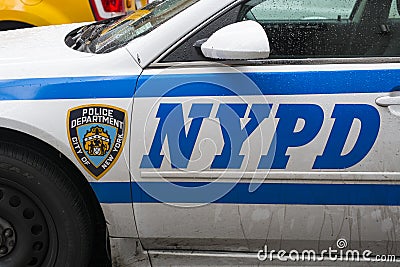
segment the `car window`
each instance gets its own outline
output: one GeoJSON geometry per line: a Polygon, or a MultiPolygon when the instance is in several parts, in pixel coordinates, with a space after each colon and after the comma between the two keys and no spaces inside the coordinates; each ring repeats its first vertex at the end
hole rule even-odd
{"type": "Polygon", "coordinates": [[[254,20],[261,24],[267,33],[270,43],[271,50],[270,58],[290,58],[313,57],[338,57],[351,55],[351,50],[352,36],[359,28],[359,24],[352,20],[351,15],[357,10],[359,1],[355,0],[266,0],[262,1],[258,0],[250,0],[243,7],[243,14],[240,20],[254,20]]]}
{"type": "Polygon", "coordinates": [[[389,14],[389,19],[399,19],[400,17],[397,7],[397,1],[392,1],[392,3],[389,14]]]}
{"type": "Polygon", "coordinates": [[[192,46],[196,41],[210,37],[218,29],[238,21],[251,20],[258,22],[264,29],[270,44],[270,59],[303,59],[322,58],[326,59],[333,58],[337,60],[343,58],[349,59],[379,57],[400,57],[400,16],[396,0],[250,0],[241,3],[233,9],[226,12],[189,37],[171,52],[159,61],[164,62],[177,62],[210,60],[202,56],[202,52],[192,46]]]}
{"type": "Polygon", "coordinates": [[[328,0],[271,0],[269,1],[264,1],[258,4],[256,3],[261,1],[250,1],[249,5],[255,5],[247,13],[245,17],[250,18],[254,18],[257,20],[261,20],[265,21],[272,20],[321,20],[328,19],[332,20],[341,19],[349,19],[356,2],[356,0],[338,0],[334,1],[328,0]]]}
{"type": "Polygon", "coordinates": [[[400,55],[400,51],[397,44],[400,38],[400,24],[390,19],[390,14],[394,14],[397,9],[396,0],[292,0],[252,0],[244,5],[244,14],[242,20],[254,20],[260,23],[265,30],[270,41],[271,51],[271,58],[296,58],[333,57],[337,58],[346,57],[371,57],[400,55]]]}

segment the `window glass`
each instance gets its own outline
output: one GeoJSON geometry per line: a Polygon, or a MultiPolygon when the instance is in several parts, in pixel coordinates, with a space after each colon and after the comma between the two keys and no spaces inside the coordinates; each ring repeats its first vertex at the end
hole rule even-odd
{"type": "Polygon", "coordinates": [[[271,49],[270,58],[279,58],[348,57],[400,56],[400,48],[398,44],[400,40],[400,21],[391,19],[399,17],[396,0],[249,0],[243,7],[241,20],[254,20],[261,24],[267,34],[271,49]]]}
{"type": "Polygon", "coordinates": [[[254,5],[247,15],[248,18],[253,17],[258,20],[313,20],[328,19],[333,20],[338,19],[349,19],[356,1],[354,0],[334,0],[336,1],[328,0],[270,0],[259,3],[261,1],[250,1],[249,5],[254,5]]]}
{"type": "Polygon", "coordinates": [[[270,59],[299,59],[322,58],[350,58],[373,57],[400,57],[400,17],[397,7],[397,0],[251,0],[238,4],[238,12],[228,12],[209,24],[214,27],[207,26],[191,37],[164,59],[168,61],[187,61],[206,60],[198,49],[197,50],[192,46],[196,41],[207,38],[218,29],[238,21],[253,20],[259,23],[263,28],[268,37],[270,48],[270,59]]]}
{"type": "Polygon", "coordinates": [[[396,0],[394,0],[392,3],[389,14],[389,18],[394,19],[392,18],[396,19],[400,18],[399,12],[398,12],[396,0]]]}
{"type": "Polygon", "coordinates": [[[132,13],[103,28],[97,38],[89,44],[89,51],[96,53],[104,53],[112,51],[127,44],[134,39],[149,32],[192,5],[200,0],[157,0],[152,2],[143,8],[132,13]]]}

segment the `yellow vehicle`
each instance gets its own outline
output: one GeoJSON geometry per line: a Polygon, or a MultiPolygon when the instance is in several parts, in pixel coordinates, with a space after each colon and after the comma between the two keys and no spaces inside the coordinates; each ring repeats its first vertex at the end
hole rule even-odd
{"type": "Polygon", "coordinates": [[[83,22],[87,21],[100,20],[124,14],[128,11],[140,8],[147,4],[148,0],[69,0],[65,1],[57,0],[0,0],[0,30],[5,30],[37,26],[42,26],[56,24],[64,24],[76,22],[83,22]]]}

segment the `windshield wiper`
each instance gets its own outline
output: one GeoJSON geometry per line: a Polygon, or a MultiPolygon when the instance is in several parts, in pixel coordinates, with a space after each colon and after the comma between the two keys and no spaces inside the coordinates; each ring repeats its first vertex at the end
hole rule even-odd
{"type": "Polygon", "coordinates": [[[71,48],[78,51],[83,52],[91,52],[88,47],[92,41],[98,37],[102,31],[112,23],[121,18],[123,16],[118,16],[120,17],[116,17],[101,21],[88,25],[82,27],[75,30],[68,34],[65,39],[65,43],[71,48]]]}
{"type": "Polygon", "coordinates": [[[87,46],[91,43],[93,39],[95,39],[106,26],[106,24],[90,24],[92,25],[85,26],[79,29],[76,33],[72,33],[67,36],[65,40],[66,44],[73,49],[79,51],[84,52],[88,52],[90,51],[86,51],[87,46]]]}

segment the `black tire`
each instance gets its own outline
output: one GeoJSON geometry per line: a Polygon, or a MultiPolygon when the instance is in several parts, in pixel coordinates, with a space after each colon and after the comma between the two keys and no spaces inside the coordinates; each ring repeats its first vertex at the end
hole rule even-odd
{"type": "Polygon", "coordinates": [[[0,141],[0,254],[0,266],[4,267],[67,266],[76,267],[87,266],[91,253],[91,248],[93,237],[93,229],[88,209],[83,198],[75,188],[73,183],[67,178],[67,174],[44,156],[32,150],[16,145],[0,141]],[[10,231],[5,235],[5,228],[11,228],[13,234],[10,238],[10,231]]]}

